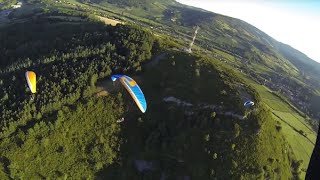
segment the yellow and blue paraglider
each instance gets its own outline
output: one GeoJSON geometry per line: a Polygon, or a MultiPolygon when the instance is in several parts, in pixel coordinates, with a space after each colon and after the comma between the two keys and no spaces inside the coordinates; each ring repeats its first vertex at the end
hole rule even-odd
{"type": "Polygon", "coordinates": [[[139,86],[138,85],[133,79],[128,76],[122,75],[112,75],[111,77],[112,81],[116,81],[118,78],[122,84],[130,94],[131,96],[134,100],[137,105],[142,112],[145,113],[147,108],[147,104],[143,93],[139,86]]]}

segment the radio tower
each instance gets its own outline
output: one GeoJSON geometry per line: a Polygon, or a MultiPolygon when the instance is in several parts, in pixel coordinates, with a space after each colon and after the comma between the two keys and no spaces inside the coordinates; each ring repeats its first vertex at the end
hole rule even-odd
{"type": "Polygon", "coordinates": [[[196,36],[198,32],[198,30],[201,28],[198,26],[196,26],[196,31],[195,29],[194,35],[192,41],[189,46],[189,49],[185,50],[189,53],[192,53],[192,47],[196,38],[196,36]]]}

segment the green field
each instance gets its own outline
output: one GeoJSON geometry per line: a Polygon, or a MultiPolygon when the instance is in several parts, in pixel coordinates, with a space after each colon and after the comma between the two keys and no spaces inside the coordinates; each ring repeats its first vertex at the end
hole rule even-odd
{"type": "MultiPolygon", "coordinates": [[[[266,87],[258,84],[250,80],[248,80],[251,85],[258,91],[264,103],[268,105],[272,110],[275,119],[280,122],[282,127],[282,131],[286,138],[293,151],[295,157],[299,160],[303,160],[303,164],[302,167],[306,170],[313,150],[316,139],[316,133],[312,129],[305,119],[295,112],[288,104],[284,102],[278,97],[271,93],[271,91],[266,87]],[[297,132],[301,130],[306,134],[306,137],[297,132]]],[[[302,172],[302,179],[305,175],[305,172],[302,172]]]]}
{"type": "Polygon", "coordinates": [[[302,172],[301,177],[303,179],[304,179],[305,173],[305,171],[303,171],[307,169],[309,161],[314,146],[315,145],[311,143],[304,137],[300,134],[292,129],[292,127],[290,126],[285,122],[281,119],[280,120],[277,116],[273,116],[275,120],[279,121],[281,125],[283,134],[285,135],[287,141],[291,147],[294,154],[295,158],[299,160],[303,160],[302,168],[304,169],[302,172]]]}

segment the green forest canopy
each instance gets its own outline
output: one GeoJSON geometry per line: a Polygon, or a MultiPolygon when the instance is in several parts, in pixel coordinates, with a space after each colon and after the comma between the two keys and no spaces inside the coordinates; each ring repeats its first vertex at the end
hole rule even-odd
{"type": "MultiPolygon", "coordinates": [[[[209,59],[180,53],[167,52],[172,57],[150,71],[141,68],[143,64],[159,51],[165,51],[166,42],[156,38],[149,32],[138,27],[120,25],[113,27],[95,22],[65,22],[61,20],[48,20],[41,16],[30,21],[11,25],[0,30],[1,56],[0,82],[4,89],[0,93],[0,106],[4,108],[0,113],[1,120],[0,147],[5,150],[0,152],[0,179],[13,178],[65,178],[69,177],[88,178],[113,176],[117,179],[132,177],[140,177],[132,167],[132,161],[139,157],[155,161],[159,168],[154,174],[145,174],[152,179],[158,178],[163,171],[171,178],[182,176],[186,169],[187,175],[197,179],[206,179],[218,177],[231,178],[271,178],[282,177],[286,179],[291,177],[291,160],[282,153],[285,142],[267,108],[262,105],[244,121],[216,114],[210,110],[192,109],[194,115],[188,118],[182,109],[174,105],[168,106],[158,100],[151,101],[152,105],[160,107],[140,118],[135,112],[127,112],[122,95],[97,98],[93,97],[96,82],[114,73],[141,73],[152,79],[166,80],[171,75],[178,75],[167,82],[170,88],[193,92],[197,91],[178,82],[191,74],[190,83],[200,87],[198,94],[212,90],[210,86],[203,86],[204,82],[196,80],[200,77],[211,77],[218,92],[225,92],[232,96],[237,96],[231,89],[232,79],[236,79],[234,72],[225,69],[209,59]],[[39,91],[32,102],[29,91],[25,83],[24,74],[25,70],[34,70],[39,74],[38,85],[39,91]],[[117,119],[124,116],[131,120],[121,129],[119,124],[115,123],[117,119]],[[185,163],[180,164],[175,161],[181,158],[185,163]],[[36,35],[34,31],[40,29],[36,35]]],[[[160,87],[159,94],[150,94],[154,99],[162,93],[170,91],[160,84],[152,84],[160,87]]],[[[182,93],[181,98],[188,98],[187,94],[182,93]]],[[[232,105],[226,97],[226,104],[232,105]]],[[[147,84],[145,90],[152,89],[147,84]]],[[[151,81],[146,77],[143,81],[151,81]]],[[[209,98],[217,98],[215,94],[209,98]]],[[[297,175],[300,170],[296,168],[297,175]]]]}

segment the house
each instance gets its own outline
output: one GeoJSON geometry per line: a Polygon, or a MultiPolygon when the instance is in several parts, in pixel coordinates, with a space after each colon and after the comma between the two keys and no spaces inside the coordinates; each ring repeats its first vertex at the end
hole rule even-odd
{"type": "Polygon", "coordinates": [[[22,2],[18,2],[16,5],[12,5],[12,8],[17,9],[15,8],[20,8],[22,6],[22,2]]]}

